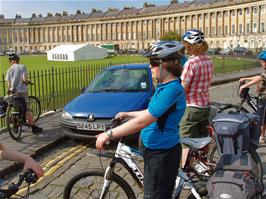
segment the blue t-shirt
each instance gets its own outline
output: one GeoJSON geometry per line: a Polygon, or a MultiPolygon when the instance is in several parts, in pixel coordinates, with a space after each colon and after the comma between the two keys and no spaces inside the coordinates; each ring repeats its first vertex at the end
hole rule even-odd
{"type": "Polygon", "coordinates": [[[175,102],[176,104],[176,110],[169,114],[164,127],[163,132],[159,129],[158,121],[153,123],[141,130],[141,138],[143,143],[145,147],[152,149],[167,149],[172,147],[179,143],[180,136],[179,135],[179,123],[184,113],[186,106],[186,102],[185,93],[183,88],[179,80],[175,80],[163,84],[159,84],[156,89],[154,94],[149,104],[148,109],[149,112],[153,117],[158,118],[164,114],[175,102]]]}

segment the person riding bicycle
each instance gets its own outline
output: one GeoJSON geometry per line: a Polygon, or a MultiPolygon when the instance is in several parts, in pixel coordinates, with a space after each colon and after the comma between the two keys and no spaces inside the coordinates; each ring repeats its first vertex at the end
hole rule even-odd
{"type": "Polygon", "coordinates": [[[142,111],[128,112],[120,112],[114,117],[120,119],[129,118],[133,118],[122,125],[97,135],[96,145],[97,149],[101,150],[104,149],[104,145],[107,141],[141,131],[140,137],[143,146],[142,148],[144,156],[144,199],[150,198],[155,199],[170,199],[172,194],[173,189],[178,171],[182,149],[180,144],[179,127],[179,123],[182,117],[186,107],[184,90],[178,77],[179,71],[176,63],[180,63],[180,57],[179,50],[185,46],[175,41],[159,41],[153,45],[151,49],[143,54],[144,56],[149,58],[150,62],[150,67],[153,78],[159,79],[159,83],[152,97],[147,109],[142,111]]]}
{"type": "Polygon", "coordinates": [[[42,175],[43,177],[44,172],[41,166],[33,159],[29,156],[25,154],[18,152],[8,147],[2,143],[0,141],[0,160],[5,160],[16,161],[20,162],[24,164],[24,170],[28,170],[31,169],[35,172],[39,179],[42,175]]]}
{"type": "MultiPolygon", "coordinates": [[[[201,31],[197,30],[190,30],[185,33],[182,38],[184,46],[190,55],[189,59],[185,64],[181,77],[183,86],[185,90],[186,94],[186,99],[187,105],[185,113],[180,123],[180,132],[183,137],[188,137],[195,138],[204,137],[208,136],[208,131],[207,127],[210,110],[209,103],[210,103],[209,92],[210,87],[214,69],[212,62],[206,54],[208,49],[208,45],[205,40],[204,35],[201,31]]],[[[187,157],[189,149],[183,148],[182,159],[182,166],[184,167],[187,157]]]]}
{"type": "Polygon", "coordinates": [[[266,124],[266,109],[265,111],[266,103],[266,51],[262,51],[257,57],[262,67],[263,71],[260,75],[248,77],[246,78],[240,78],[239,82],[248,81],[248,82],[241,86],[239,91],[241,92],[243,89],[251,86],[257,84],[257,92],[260,98],[258,104],[258,113],[260,117],[261,124],[261,128],[260,143],[266,142],[265,138],[266,124]]]}
{"type": "Polygon", "coordinates": [[[27,80],[27,74],[28,74],[27,70],[25,66],[21,64],[19,64],[20,60],[19,56],[15,53],[11,53],[10,55],[9,53],[9,61],[11,65],[6,74],[6,79],[8,86],[8,93],[13,92],[15,96],[20,96],[24,97],[26,102],[27,106],[26,116],[28,124],[31,125],[32,131],[34,133],[38,133],[42,131],[43,129],[37,126],[33,123],[33,118],[32,113],[29,109],[30,103],[29,105],[28,92],[27,85],[31,83],[27,80]]]}

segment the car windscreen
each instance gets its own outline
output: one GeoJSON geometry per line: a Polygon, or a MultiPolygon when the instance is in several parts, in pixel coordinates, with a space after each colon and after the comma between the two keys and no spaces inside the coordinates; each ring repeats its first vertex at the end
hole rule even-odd
{"type": "Polygon", "coordinates": [[[106,70],[104,71],[96,77],[87,90],[87,92],[142,92],[147,91],[150,89],[149,78],[147,69],[135,69],[121,68],[123,69],[118,69],[106,70]]]}

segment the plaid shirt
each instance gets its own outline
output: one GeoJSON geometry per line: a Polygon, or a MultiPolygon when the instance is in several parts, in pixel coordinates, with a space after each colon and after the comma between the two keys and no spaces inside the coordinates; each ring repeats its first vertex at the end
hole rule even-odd
{"type": "Polygon", "coordinates": [[[210,99],[209,98],[209,88],[211,83],[213,72],[213,65],[210,59],[205,55],[200,55],[198,56],[191,56],[184,66],[184,69],[181,76],[182,81],[188,86],[188,91],[187,89],[186,96],[187,106],[204,107],[208,107],[210,99]]]}

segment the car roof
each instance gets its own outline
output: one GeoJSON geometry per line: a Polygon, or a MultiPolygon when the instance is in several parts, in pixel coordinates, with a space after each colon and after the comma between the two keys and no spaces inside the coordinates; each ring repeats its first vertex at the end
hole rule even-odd
{"type": "Polygon", "coordinates": [[[131,64],[117,65],[111,66],[106,68],[106,70],[122,69],[143,69],[143,68],[145,69],[149,68],[149,64],[145,64],[143,63],[141,64],[131,64]]]}

